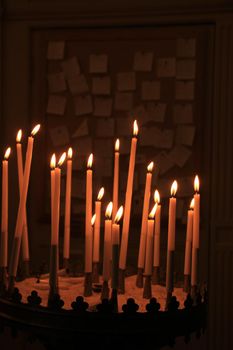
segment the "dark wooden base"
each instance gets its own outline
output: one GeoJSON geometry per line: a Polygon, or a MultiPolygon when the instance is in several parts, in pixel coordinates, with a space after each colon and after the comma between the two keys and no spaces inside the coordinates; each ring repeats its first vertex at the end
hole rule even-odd
{"type": "Polygon", "coordinates": [[[151,279],[151,276],[149,275],[144,277],[146,278],[145,279],[143,293],[143,298],[146,299],[151,299],[152,295],[151,279]]]}
{"type": "Polygon", "coordinates": [[[93,295],[92,294],[92,273],[85,273],[84,284],[84,295],[85,297],[93,295]]]}
{"type": "Polygon", "coordinates": [[[138,268],[136,282],[136,286],[139,288],[143,288],[143,268],[138,268]]]}
{"type": "Polygon", "coordinates": [[[155,285],[159,284],[160,282],[160,268],[159,266],[155,266],[153,267],[152,278],[152,284],[155,285]]]}
{"type": "Polygon", "coordinates": [[[108,281],[104,281],[102,287],[101,300],[105,299],[109,299],[109,295],[110,291],[108,284],[108,281]]]}
{"type": "Polygon", "coordinates": [[[99,262],[95,262],[93,263],[92,274],[92,279],[93,283],[99,283],[99,262]]]}
{"type": "Polygon", "coordinates": [[[125,270],[119,269],[118,280],[118,293],[121,294],[125,294],[125,270]]]}

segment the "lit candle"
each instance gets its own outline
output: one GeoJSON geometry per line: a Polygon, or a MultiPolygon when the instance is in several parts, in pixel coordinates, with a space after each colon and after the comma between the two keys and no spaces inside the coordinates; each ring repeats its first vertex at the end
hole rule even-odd
{"type": "Polygon", "coordinates": [[[29,181],[33,149],[34,139],[35,134],[39,131],[41,125],[37,124],[33,129],[30,136],[28,138],[27,150],[26,155],[24,174],[23,181],[22,191],[20,197],[17,217],[13,245],[12,253],[10,258],[9,271],[9,277],[10,275],[9,284],[9,292],[13,292],[12,291],[14,287],[14,282],[17,272],[19,257],[20,248],[23,228],[24,220],[24,214],[26,206],[27,197],[29,181]]]}
{"type": "Polygon", "coordinates": [[[2,275],[3,281],[0,282],[4,282],[6,276],[6,270],[8,263],[8,159],[10,155],[11,151],[11,147],[8,147],[5,152],[3,161],[2,162],[2,208],[1,217],[1,240],[0,261],[0,267],[2,275]]]}
{"type": "Polygon", "coordinates": [[[194,197],[191,201],[190,205],[190,209],[188,210],[187,219],[186,239],[185,251],[184,270],[184,289],[187,293],[189,290],[190,286],[190,282],[191,262],[191,258],[193,229],[193,213],[194,201],[194,197]]]}
{"type": "Polygon", "coordinates": [[[55,174],[56,162],[56,158],[55,154],[53,154],[50,161],[51,177],[51,237],[52,243],[54,240],[54,234],[53,230],[54,226],[54,198],[55,180],[55,174]]]}
{"type": "Polygon", "coordinates": [[[152,162],[151,161],[147,167],[147,170],[145,188],[144,197],[143,210],[141,226],[140,245],[139,245],[138,266],[138,270],[137,279],[136,283],[137,287],[142,288],[143,286],[143,272],[145,261],[145,251],[146,243],[147,225],[147,221],[149,209],[150,196],[151,192],[152,172],[153,171],[154,163],[152,162]]]}
{"type": "Polygon", "coordinates": [[[160,199],[160,195],[158,190],[155,190],[154,195],[154,202],[158,204],[155,216],[155,220],[154,239],[154,250],[153,267],[152,284],[158,284],[159,282],[159,277],[160,257],[160,240],[161,220],[161,210],[160,199]]]}
{"type": "Polygon", "coordinates": [[[64,229],[64,240],[63,255],[64,265],[68,272],[69,267],[70,249],[70,228],[71,208],[71,198],[72,178],[72,159],[73,151],[71,147],[68,150],[67,159],[67,163],[66,184],[66,189],[65,204],[65,208],[64,229]]]}
{"type": "Polygon", "coordinates": [[[153,263],[153,250],[154,230],[154,219],[158,204],[156,202],[148,216],[148,217],[146,241],[146,245],[145,266],[144,272],[145,278],[145,282],[144,286],[143,297],[148,299],[152,297],[151,284],[152,267],[153,263]]]}
{"type": "Polygon", "coordinates": [[[119,250],[120,233],[120,229],[119,222],[123,214],[123,206],[121,206],[118,210],[114,220],[114,222],[112,225],[112,289],[113,289],[117,290],[118,286],[118,278],[119,250]]]}
{"type": "MultiPolygon", "coordinates": [[[[84,296],[91,296],[92,294],[92,271],[90,272],[85,272],[84,285],[84,296]]],[[[94,214],[91,219],[89,233],[91,237],[91,243],[94,241],[93,240],[93,227],[95,223],[96,218],[96,214],[94,214]]],[[[92,257],[93,248],[92,244],[91,245],[90,248],[90,253],[91,259],[92,257]]],[[[90,260],[92,261],[92,259],[90,260]]]]}
{"type": "MultiPolygon", "coordinates": [[[[29,274],[29,263],[30,257],[29,252],[28,233],[27,218],[27,214],[26,209],[25,207],[24,216],[24,220],[22,238],[22,252],[23,260],[25,267],[26,271],[27,270],[26,274],[29,274]]],[[[21,140],[22,136],[22,130],[20,129],[17,134],[16,139],[17,160],[18,170],[19,191],[20,195],[21,194],[23,186],[23,169],[22,148],[21,140]]]]}
{"type": "Polygon", "coordinates": [[[91,273],[92,271],[92,253],[93,239],[91,223],[92,215],[92,172],[93,154],[91,154],[88,159],[87,165],[86,180],[86,206],[85,237],[85,273],[91,273]]]}
{"type": "Polygon", "coordinates": [[[119,182],[119,160],[120,152],[119,154],[120,142],[118,138],[115,143],[115,148],[114,167],[114,171],[113,190],[113,214],[112,216],[114,219],[118,208],[118,200],[119,182]]]}
{"type": "Polygon", "coordinates": [[[110,202],[107,207],[105,213],[105,217],[104,238],[104,244],[103,265],[103,280],[102,295],[102,299],[107,298],[109,297],[109,293],[108,282],[110,278],[111,274],[111,259],[112,239],[112,218],[111,220],[112,214],[113,204],[114,203],[110,202]]]}
{"type": "Polygon", "coordinates": [[[103,197],[104,193],[104,188],[102,187],[99,191],[97,198],[97,200],[95,203],[95,212],[96,216],[94,228],[93,250],[93,282],[98,283],[99,281],[99,264],[100,256],[99,258],[100,252],[100,234],[101,214],[101,201],[103,197]]]}
{"type": "Polygon", "coordinates": [[[199,179],[197,175],[195,177],[194,184],[194,188],[195,192],[194,196],[194,200],[193,221],[193,236],[192,255],[192,259],[191,280],[191,286],[193,290],[193,293],[196,293],[197,286],[198,284],[198,263],[199,243],[199,235],[200,215],[200,204],[199,183],[199,179]]]}
{"type": "Polygon", "coordinates": [[[133,133],[131,144],[130,159],[129,164],[127,184],[126,191],[125,200],[125,204],[123,222],[122,235],[120,251],[119,266],[120,272],[120,281],[119,288],[122,293],[126,292],[125,291],[124,284],[124,272],[126,267],[126,263],[128,243],[129,230],[130,220],[131,207],[132,197],[133,186],[134,172],[136,152],[137,143],[138,127],[136,119],[134,122],[133,133]]]}
{"type": "Polygon", "coordinates": [[[167,300],[168,303],[169,301],[173,291],[173,284],[174,264],[174,260],[175,242],[175,238],[176,216],[176,200],[175,196],[177,191],[178,186],[177,181],[174,181],[171,187],[171,197],[169,201],[169,208],[168,229],[168,235],[167,256],[167,261],[166,280],[167,300]]]}

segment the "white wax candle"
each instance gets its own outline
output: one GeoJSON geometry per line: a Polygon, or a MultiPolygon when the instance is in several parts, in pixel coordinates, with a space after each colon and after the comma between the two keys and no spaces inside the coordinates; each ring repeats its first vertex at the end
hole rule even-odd
{"type": "Polygon", "coordinates": [[[193,209],[189,209],[188,211],[187,220],[186,239],[185,252],[184,271],[184,275],[190,275],[191,265],[191,259],[192,243],[193,225],[193,209]]]}
{"type": "Polygon", "coordinates": [[[119,266],[120,269],[125,270],[126,266],[127,251],[128,245],[129,226],[130,222],[131,206],[132,199],[133,185],[134,174],[135,162],[136,154],[137,140],[138,128],[136,120],[134,122],[134,135],[131,142],[130,160],[129,165],[127,184],[125,199],[125,204],[123,222],[122,235],[120,251],[119,266]]]}
{"type": "Polygon", "coordinates": [[[121,206],[118,210],[116,215],[114,219],[114,223],[112,225],[112,288],[117,290],[118,286],[118,279],[119,259],[119,251],[120,233],[120,229],[119,222],[123,214],[123,206],[121,206]]]}
{"type": "Polygon", "coordinates": [[[198,176],[196,176],[194,182],[194,189],[196,192],[194,195],[194,200],[193,221],[193,236],[192,255],[192,259],[191,280],[191,285],[195,287],[198,283],[198,271],[197,273],[198,265],[198,259],[199,241],[200,211],[200,202],[199,185],[199,180],[198,176]]]}
{"type": "Polygon", "coordinates": [[[100,242],[100,228],[101,210],[101,201],[96,201],[95,204],[95,208],[96,218],[94,228],[94,234],[93,253],[93,262],[99,262],[99,258],[100,242]]]}
{"type": "Polygon", "coordinates": [[[60,189],[61,173],[61,169],[57,167],[55,169],[55,173],[54,192],[54,202],[53,206],[54,210],[53,223],[53,234],[52,245],[57,245],[58,247],[59,241],[59,231],[60,211],[60,189]]]}
{"type": "Polygon", "coordinates": [[[115,145],[115,149],[114,166],[114,170],[113,189],[113,213],[112,217],[114,218],[118,209],[118,200],[119,182],[119,158],[120,154],[119,151],[120,143],[119,139],[117,139],[115,145]]]}
{"type": "Polygon", "coordinates": [[[112,214],[113,204],[111,201],[106,208],[105,217],[106,217],[105,221],[104,240],[104,247],[103,266],[103,280],[107,282],[110,278],[111,274],[111,266],[112,246],[112,221],[111,216],[112,214]]]}
{"type": "Polygon", "coordinates": [[[154,253],[153,266],[155,267],[159,267],[160,265],[160,239],[161,221],[161,205],[158,205],[157,210],[155,215],[155,219],[154,238],[154,253]]]}
{"type": "Polygon", "coordinates": [[[138,264],[138,268],[144,268],[145,260],[146,237],[147,232],[148,214],[149,210],[149,206],[151,190],[152,172],[154,163],[152,162],[148,165],[147,170],[146,179],[144,197],[143,210],[141,226],[140,244],[139,247],[138,264]]]}
{"type": "Polygon", "coordinates": [[[148,219],[147,231],[146,240],[146,247],[145,266],[144,273],[146,276],[150,276],[152,273],[153,254],[153,238],[154,224],[154,220],[152,219],[148,219]]]}
{"type": "Polygon", "coordinates": [[[67,165],[66,184],[66,189],[65,206],[65,210],[64,231],[64,241],[63,256],[65,259],[69,259],[70,255],[70,227],[71,207],[71,197],[72,177],[72,148],[69,148],[68,153],[67,165]]]}
{"type": "Polygon", "coordinates": [[[51,172],[50,171],[51,176],[50,181],[51,179],[51,244],[56,241],[54,227],[55,227],[54,222],[54,199],[55,181],[55,173],[56,161],[56,157],[54,153],[51,158],[50,164],[51,172]]]}
{"type": "Polygon", "coordinates": [[[84,268],[86,273],[88,273],[92,272],[92,261],[93,239],[93,232],[91,224],[92,214],[92,168],[91,170],[93,159],[93,155],[92,153],[89,157],[87,166],[86,179],[86,207],[85,228],[85,266],[84,268]]]}

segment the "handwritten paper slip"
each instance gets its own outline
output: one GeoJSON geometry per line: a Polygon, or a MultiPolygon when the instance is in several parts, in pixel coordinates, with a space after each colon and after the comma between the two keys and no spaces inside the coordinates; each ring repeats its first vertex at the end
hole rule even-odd
{"type": "Polygon", "coordinates": [[[158,100],[160,97],[160,82],[156,81],[145,81],[143,82],[142,83],[142,100],[147,101],[154,100],[158,100]]]}
{"type": "Polygon", "coordinates": [[[50,129],[50,135],[52,142],[55,147],[60,146],[66,145],[69,144],[69,134],[68,130],[66,126],[60,126],[50,129]]]}
{"type": "Polygon", "coordinates": [[[59,60],[63,59],[64,55],[65,42],[63,41],[49,41],[48,45],[47,54],[47,59],[50,60],[59,60]]]}
{"type": "Polygon", "coordinates": [[[178,40],[177,38],[176,48],[176,52],[178,57],[194,57],[196,53],[196,39],[194,38],[179,38],[178,40]]]}
{"type": "Polygon", "coordinates": [[[195,128],[194,126],[180,125],[178,125],[176,131],[176,144],[180,144],[190,146],[194,145],[193,144],[195,133],[195,128]]]}
{"type": "Polygon", "coordinates": [[[175,164],[173,160],[169,156],[167,152],[163,151],[154,157],[154,161],[157,167],[159,174],[162,175],[169,171],[175,164]]]}
{"type": "Polygon", "coordinates": [[[67,78],[68,87],[72,95],[82,94],[88,92],[89,89],[88,84],[86,78],[83,74],[77,75],[77,74],[67,78]]]}
{"type": "Polygon", "coordinates": [[[122,72],[117,74],[117,87],[118,91],[132,91],[136,90],[136,76],[135,72],[122,72]]]}
{"type": "Polygon", "coordinates": [[[143,126],[140,135],[140,145],[143,146],[149,146],[160,147],[163,135],[162,131],[158,128],[153,126],[151,127],[147,127],[143,126]]]}
{"type": "Polygon", "coordinates": [[[175,77],[176,73],[176,59],[173,57],[168,57],[166,58],[159,58],[157,62],[157,73],[158,77],[175,77]]]}
{"type": "Polygon", "coordinates": [[[75,115],[78,116],[84,115],[92,113],[93,110],[92,101],[91,95],[86,95],[84,96],[76,96],[74,99],[75,111],[75,115]]]}
{"type": "Polygon", "coordinates": [[[194,98],[194,82],[192,81],[176,81],[175,90],[175,98],[178,100],[193,100],[194,98]]]}
{"type": "Polygon", "coordinates": [[[152,121],[160,123],[163,123],[165,118],[166,108],[166,104],[162,103],[155,104],[154,102],[148,102],[146,105],[145,112],[146,110],[146,120],[147,122],[152,121]]]}
{"type": "Polygon", "coordinates": [[[62,92],[66,90],[66,84],[64,74],[63,72],[60,72],[58,73],[49,74],[48,77],[48,84],[49,92],[52,93],[62,92]]]}
{"type": "Polygon", "coordinates": [[[134,54],[134,58],[133,67],[134,71],[143,72],[149,72],[152,70],[153,60],[153,53],[151,52],[137,52],[134,54]]]}
{"type": "Polygon", "coordinates": [[[113,147],[114,145],[112,139],[100,139],[96,138],[94,141],[94,152],[98,158],[97,160],[96,158],[96,163],[101,157],[105,157],[112,158],[113,154],[113,147]]]}
{"type": "Polygon", "coordinates": [[[141,125],[147,121],[146,116],[146,110],[143,104],[141,104],[134,107],[133,108],[128,114],[131,121],[133,122],[133,120],[137,119],[141,125]]]}
{"type": "Polygon", "coordinates": [[[80,68],[79,63],[76,57],[74,56],[62,62],[61,65],[62,68],[66,79],[72,78],[72,77],[80,74],[80,68]]]}
{"type": "Polygon", "coordinates": [[[174,140],[174,131],[171,129],[164,129],[162,133],[161,142],[160,140],[160,145],[156,147],[161,148],[168,149],[172,148],[172,147],[174,140]]]}
{"type": "Polygon", "coordinates": [[[128,118],[116,118],[116,133],[119,137],[122,136],[129,136],[132,129],[132,121],[128,118]]]}
{"type": "Polygon", "coordinates": [[[89,131],[88,126],[87,119],[84,119],[82,123],[80,125],[72,135],[72,138],[83,137],[83,136],[87,136],[89,135],[89,131]]]}
{"type": "Polygon", "coordinates": [[[80,137],[82,138],[77,138],[73,143],[73,147],[76,151],[77,150],[78,155],[83,156],[85,156],[87,160],[87,158],[92,152],[92,138],[90,137],[80,137]]]}
{"type": "Polygon", "coordinates": [[[110,95],[111,89],[111,81],[109,76],[105,76],[103,77],[96,77],[92,78],[92,93],[95,95],[110,95]]]}
{"type": "Polygon", "coordinates": [[[99,97],[94,99],[94,116],[104,117],[108,117],[111,116],[112,112],[112,107],[113,103],[112,98],[99,97]]]}
{"type": "Polygon", "coordinates": [[[185,59],[187,60],[178,60],[177,63],[176,78],[182,80],[196,79],[195,78],[195,72],[196,64],[195,60],[189,60],[185,59]]]}
{"type": "Polygon", "coordinates": [[[169,154],[169,156],[173,162],[177,165],[182,168],[188,160],[190,157],[192,153],[191,150],[186,147],[182,145],[176,145],[171,151],[169,154]]]}
{"type": "Polygon", "coordinates": [[[105,54],[91,54],[89,58],[89,69],[90,73],[105,73],[107,72],[108,62],[108,56],[105,54]]]}
{"type": "Polygon", "coordinates": [[[173,122],[176,124],[191,124],[193,121],[193,108],[192,104],[175,104],[173,108],[173,122]]]}
{"type": "Polygon", "coordinates": [[[66,98],[65,96],[57,95],[50,95],[48,100],[47,109],[46,113],[51,114],[60,115],[60,116],[64,115],[66,104],[66,98]]]}
{"type": "Polygon", "coordinates": [[[100,119],[97,121],[96,132],[96,136],[101,137],[113,137],[114,135],[114,120],[113,118],[110,118],[106,119],[100,119]]]}
{"type": "Polygon", "coordinates": [[[128,111],[132,109],[133,101],[133,95],[132,93],[124,92],[117,92],[115,96],[115,109],[121,111],[128,111]]]}

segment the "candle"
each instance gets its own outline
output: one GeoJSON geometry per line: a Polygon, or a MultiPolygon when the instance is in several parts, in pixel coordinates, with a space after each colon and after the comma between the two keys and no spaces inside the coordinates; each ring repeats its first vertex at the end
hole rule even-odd
{"type": "Polygon", "coordinates": [[[168,235],[167,256],[167,260],[166,281],[166,286],[167,292],[169,296],[172,294],[173,290],[173,283],[174,265],[174,261],[175,241],[175,237],[176,215],[176,200],[175,196],[177,191],[178,186],[177,181],[174,181],[171,187],[171,197],[169,201],[169,208],[168,235]]]}
{"type": "Polygon", "coordinates": [[[119,182],[119,160],[120,152],[119,154],[120,142],[118,138],[115,143],[115,148],[114,167],[114,171],[113,190],[113,214],[112,216],[114,219],[118,208],[118,200],[119,182]]]}
{"type": "Polygon", "coordinates": [[[112,220],[111,218],[112,214],[113,204],[111,201],[106,208],[105,216],[105,220],[104,237],[104,247],[103,266],[103,280],[107,282],[110,278],[111,273],[110,270],[111,253],[112,245],[112,237],[111,233],[112,229],[112,220]]]}
{"type": "Polygon", "coordinates": [[[55,174],[56,162],[56,158],[55,154],[53,154],[50,161],[51,177],[51,243],[55,240],[54,235],[53,229],[54,227],[54,198],[55,180],[55,174]]]}
{"type": "Polygon", "coordinates": [[[0,268],[6,269],[5,268],[7,267],[8,259],[8,159],[10,155],[11,151],[11,147],[8,147],[4,155],[4,159],[2,162],[2,202],[1,223],[1,240],[0,261],[0,268]]]}
{"type": "Polygon", "coordinates": [[[85,229],[85,273],[91,273],[92,271],[92,254],[93,238],[91,222],[92,214],[92,172],[93,154],[91,154],[88,159],[87,165],[86,180],[86,208],[85,229]]]}
{"type": "Polygon", "coordinates": [[[158,204],[155,216],[155,220],[154,237],[154,249],[153,268],[153,275],[152,282],[153,284],[157,284],[159,281],[159,276],[160,256],[160,243],[161,215],[160,195],[158,190],[155,190],[154,195],[154,202],[158,204]]]}
{"type": "MultiPolygon", "coordinates": [[[[126,191],[125,200],[125,204],[123,222],[122,235],[120,251],[119,266],[119,268],[123,271],[125,270],[126,266],[127,251],[128,243],[129,228],[130,220],[131,206],[133,186],[134,172],[136,152],[138,128],[137,122],[135,119],[134,124],[133,131],[133,135],[131,143],[130,159],[129,164],[127,184],[126,191]]],[[[122,284],[120,287],[124,293],[124,288],[122,284]]]]}
{"type": "Polygon", "coordinates": [[[71,147],[68,149],[67,160],[67,164],[66,183],[66,187],[65,204],[65,208],[64,229],[64,238],[63,257],[65,266],[68,270],[68,263],[70,256],[70,227],[71,207],[71,197],[72,177],[72,159],[73,151],[71,147]]]}
{"type": "Polygon", "coordinates": [[[198,281],[198,262],[199,242],[199,235],[200,215],[200,204],[199,183],[199,179],[197,175],[195,177],[194,184],[194,188],[195,192],[194,197],[193,221],[193,238],[192,255],[192,259],[191,280],[191,286],[195,288],[197,287],[198,281]]]}
{"type": "Polygon", "coordinates": [[[93,237],[93,227],[95,223],[96,218],[96,214],[94,214],[91,219],[89,227],[88,237],[88,241],[85,242],[88,243],[92,243],[89,245],[88,246],[89,250],[88,253],[91,259],[90,260],[90,269],[87,273],[85,270],[84,287],[84,296],[91,296],[92,294],[92,259],[93,245],[92,247],[93,237]]]}
{"type": "Polygon", "coordinates": [[[103,197],[104,193],[104,188],[102,187],[99,191],[97,198],[97,200],[95,203],[95,212],[96,216],[94,228],[94,235],[93,254],[93,262],[98,264],[99,260],[100,240],[100,230],[101,212],[101,201],[103,197]]]}
{"type": "Polygon", "coordinates": [[[121,206],[118,210],[114,220],[114,222],[112,226],[112,289],[113,289],[117,290],[118,286],[118,274],[119,254],[119,247],[120,235],[120,231],[119,222],[123,214],[123,206],[121,206]]]}
{"type": "Polygon", "coordinates": [[[149,207],[150,197],[151,191],[152,173],[154,165],[155,164],[151,161],[147,167],[146,181],[145,185],[144,198],[143,209],[141,227],[140,243],[139,247],[138,264],[138,272],[137,281],[136,285],[139,287],[143,287],[143,278],[142,274],[145,262],[145,252],[146,242],[147,226],[148,222],[147,222],[149,207]]]}
{"type": "Polygon", "coordinates": [[[14,286],[14,280],[16,276],[18,264],[20,248],[22,234],[24,221],[24,214],[26,206],[27,197],[29,181],[33,149],[34,139],[35,134],[39,131],[41,125],[37,124],[33,129],[30,136],[28,138],[27,150],[26,155],[24,174],[23,181],[22,191],[20,197],[17,217],[15,231],[13,246],[9,267],[9,273],[10,277],[9,286],[9,291],[11,291],[14,286]]]}
{"type": "Polygon", "coordinates": [[[187,220],[186,239],[185,251],[184,270],[184,290],[188,292],[189,290],[190,279],[191,263],[192,240],[193,230],[193,213],[194,201],[194,197],[191,201],[190,205],[190,209],[188,211],[187,216],[187,220]]]}
{"type": "MultiPolygon", "coordinates": [[[[22,149],[21,139],[22,137],[22,130],[20,129],[17,134],[16,139],[17,160],[18,170],[19,193],[21,194],[23,186],[23,168],[22,149]]],[[[22,251],[23,261],[27,263],[30,259],[29,250],[28,235],[27,216],[26,208],[25,207],[24,216],[24,220],[22,238],[22,251]]]]}

